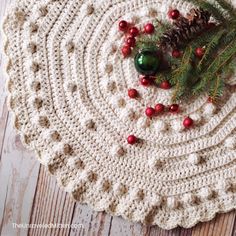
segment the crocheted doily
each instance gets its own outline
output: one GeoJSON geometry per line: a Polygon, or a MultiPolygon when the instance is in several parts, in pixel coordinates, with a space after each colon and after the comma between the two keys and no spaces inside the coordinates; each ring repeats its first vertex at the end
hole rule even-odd
{"type": "Polygon", "coordinates": [[[154,87],[140,87],[132,57],[124,60],[119,50],[123,42],[122,34],[117,29],[118,23],[122,18],[140,25],[157,17],[163,21],[167,18],[166,13],[171,6],[185,12],[192,7],[188,2],[151,0],[18,0],[9,10],[3,26],[6,37],[5,50],[8,60],[6,69],[8,74],[9,106],[14,113],[14,124],[21,134],[23,143],[29,148],[36,150],[39,161],[57,178],[59,183],[78,201],[89,204],[96,210],[102,210],[135,221],[157,225],[168,230],[177,226],[190,227],[198,222],[212,219],[217,212],[226,212],[236,208],[236,141],[235,136],[236,112],[236,99],[235,78],[229,79],[225,94],[217,107],[211,103],[207,103],[207,96],[203,95],[181,103],[181,112],[175,115],[164,115],[150,120],[143,114],[146,106],[158,102],[169,104],[171,100],[171,90],[164,90],[154,87]],[[184,130],[181,122],[185,116],[190,116],[196,123],[193,129],[184,130]],[[141,99],[127,99],[127,88],[138,88],[141,99]],[[127,144],[126,137],[134,133],[140,141],[134,145],[127,144]]]}

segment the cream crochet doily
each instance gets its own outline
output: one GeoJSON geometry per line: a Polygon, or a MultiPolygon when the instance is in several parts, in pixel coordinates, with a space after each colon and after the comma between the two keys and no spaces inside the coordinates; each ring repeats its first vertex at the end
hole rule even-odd
{"type": "Polygon", "coordinates": [[[39,160],[58,180],[59,184],[77,200],[90,205],[96,210],[103,210],[115,215],[120,215],[129,220],[158,225],[168,230],[177,226],[190,227],[198,222],[212,219],[217,212],[226,212],[236,208],[236,141],[235,136],[236,112],[236,99],[235,78],[230,79],[224,96],[218,107],[206,102],[208,96],[204,95],[181,104],[182,110],[178,115],[164,115],[149,121],[143,113],[146,106],[160,102],[166,104],[170,103],[171,92],[153,87],[147,88],[139,86],[138,76],[131,58],[124,60],[120,52],[123,39],[122,35],[117,29],[118,22],[122,19],[134,22],[140,26],[146,22],[151,21],[157,17],[161,20],[167,20],[167,12],[170,7],[177,8],[184,12],[191,7],[188,2],[156,0],[18,0],[9,10],[3,26],[6,37],[5,50],[8,60],[6,69],[8,74],[9,106],[14,113],[14,125],[19,131],[26,146],[36,151],[39,160]],[[183,118],[188,115],[195,121],[195,127],[189,130],[184,130],[181,123],[183,118]],[[138,88],[141,98],[132,100],[127,98],[127,88],[138,88]],[[135,145],[128,145],[126,139],[129,134],[134,134],[141,140],[135,145]]]}

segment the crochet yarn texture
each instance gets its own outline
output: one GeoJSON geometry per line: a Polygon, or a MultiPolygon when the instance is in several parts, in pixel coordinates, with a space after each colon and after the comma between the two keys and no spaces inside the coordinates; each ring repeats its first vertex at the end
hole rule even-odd
{"type": "Polygon", "coordinates": [[[103,210],[114,215],[120,215],[129,220],[158,225],[163,228],[170,229],[177,226],[190,227],[198,222],[212,219],[217,212],[226,212],[236,208],[236,139],[235,135],[236,113],[236,93],[235,78],[228,79],[225,94],[217,107],[211,103],[207,103],[207,96],[203,95],[182,103],[181,112],[175,115],[165,114],[156,119],[150,120],[143,114],[146,106],[157,103],[171,104],[171,91],[152,87],[146,88],[139,85],[132,59],[123,60],[120,50],[123,38],[122,33],[117,30],[118,23],[122,18],[139,25],[157,18],[163,21],[167,19],[166,12],[172,7],[187,13],[193,6],[187,2],[165,0],[18,0],[9,10],[3,26],[6,38],[5,49],[8,60],[6,69],[9,76],[8,84],[9,96],[8,103],[15,116],[14,125],[20,133],[24,144],[36,152],[39,160],[57,179],[59,184],[77,200],[90,205],[96,210],[103,210]],[[183,128],[182,121],[185,116],[190,116],[197,125],[188,131],[183,128]],[[138,88],[141,97],[137,99],[127,99],[128,88],[138,88]],[[126,139],[129,134],[134,134],[140,139],[136,145],[128,145],[126,139]]]}

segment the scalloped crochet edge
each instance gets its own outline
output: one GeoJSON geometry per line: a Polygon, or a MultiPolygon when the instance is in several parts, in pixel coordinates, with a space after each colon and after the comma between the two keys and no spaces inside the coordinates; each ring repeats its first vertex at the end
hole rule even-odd
{"type": "MultiPolygon", "coordinates": [[[[226,213],[232,211],[236,209],[236,202],[229,207],[224,206],[223,210],[216,207],[212,210],[211,208],[211,213],[209,214],[210,211],[206,210],[204,215],[200,215],[189,218],[188,217],[186,221],[182,221],[182,218],[178,218],[178,221],[170,223],[169,221],[165,221],[161,222],[153,220],[151,223],[146,225],[156,225],[161,228],[166,230],[170,230],[175,228],[179,226],[185,228],[190,228],[201,222],[206,222],[211,220],[216,217],[216,214],[221,213],[226,213]]],[[[134,217],[129,218],[125,212],[125,211],[118,213],[109,210],[104,206],[97,207],[96,205],[100,202],[95,202],[87,197],[87,199],[79,200],[79,203],[86,204],[93,209],[97,211],[103,211],[114,216],[120,216],[129,221],[139,223],[146,224],[144,221],[138,220],[134,217]]],[[[13,89],[11,92],[8,88],[8,84],[11,79],[6,71],[6,67],[10,64],[9,55],[6,49],[8,42],[8,37],[4,30],[4,24],[7,19],[5,18],[1,23],[1,34],[3,37],[3,47],[2,51],[4,51],[3,57],[3,61],[6,63],[4,71],[7,78],[6,84],[8,95],[8,101],[13,93],[13,89]]],[[[34,150],[38,160],[40,161],[40,155],[37,149],[26,143],[24,137],[24,131],[18,128],[14,125],[14,127],[18,134],[20,135],[21,141],[24,147],[29,150],[34,150]]],[[[62,178],[57,176],[47,167],[47,172],[56,177],[58,183],[61,188],[69,193],[70,197],[76,201],[78,201],[78,196],[75,194],[67,191],[66,187],[62,186],[62,178]]],[[[17,115],[16,111],[11,107],[9,101],[8,103],[8,108],[11,112],[13,114],[13,118],[12,123],[14,124],[16,119],[17,115]]],[[[9,7],[8,12],[13,6],[17,6],[17,1],[9,7]]],[[[133,204],[133,200],[130,205],[129,204],[130,208],[133,204]]],[[[103,196],[102,195],[102,199],[108,200],[103,196]]],[[[108,205],[112,204],[111,200],[108,205]]],[[[48,164],[43,166],[48,167],[48,164]]]]}

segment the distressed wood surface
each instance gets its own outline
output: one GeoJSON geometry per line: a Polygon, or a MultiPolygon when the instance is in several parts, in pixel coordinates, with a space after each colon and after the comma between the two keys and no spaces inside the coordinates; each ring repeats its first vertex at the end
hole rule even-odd
{"type": "MultiPolygon", "coordinates": [[[[74,236],[82,236],[86,235],[97,236],[105,236],[109,235],[114,236],[156,236],[224,236],[236,236],[236,228],[235,211],[227,214],[218,215],[215,219],[207,223],[201,223],[191,229],[185,229],[179,228],[169,231],[163,230],[157,227],[149,227],[128,222],[118,217],[113,217],[107,214],[95,212],[87,206],[76,203],[64,192],[57,186],[54,178],[48,174],[44,167],[40,166],[36,160],[33,153],[25,150],[20,141],[19,137],[14,130],[11,121],[12,119],[7,110],[5,84],[6,77],[3,72],[3,57],[0,53],[0,149],[1,153],[0,158],[0,221],[1,219],[0,232],[1,236],[27,235],[40,236],[60,235],[65,236],[69,235],[74,236]],[[78,228],[24,228],[14,227],[14,223],[19,224],[75,224],[79,226],[78,228]]],[[[6,7],[10,4],[11,0],[0,0],[0,20],[3,17],[6,7]]],[[[0,45],[2,49],[2,39],[0,35],[0,45]]]]}

